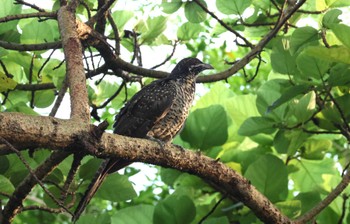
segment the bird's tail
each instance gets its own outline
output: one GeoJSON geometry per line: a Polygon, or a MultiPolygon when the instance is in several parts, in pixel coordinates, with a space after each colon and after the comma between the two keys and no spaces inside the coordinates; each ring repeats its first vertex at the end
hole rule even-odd
{"type": "Polygon", "coordinates": [[[102,184],[105,179],[108,175],[108,174],[112,173],[129,165],[131,163],[130,162],[123,160],[117,160],[105,159],[107,160],[103,161],[91,182],[80,201],[76,209],[72,218],[73,223],[75,223],[79,218],[82,213],[94,195],[102,184]]]}

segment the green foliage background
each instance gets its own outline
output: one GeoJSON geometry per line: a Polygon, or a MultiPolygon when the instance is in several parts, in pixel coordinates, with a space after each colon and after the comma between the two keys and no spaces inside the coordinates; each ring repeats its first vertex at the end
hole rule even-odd
{"type": "MultiPolygon", "coordinates": [[[[340,181],[342,172],[349,163],[350,79],[350,2],[346,0],[309,0],[288,22],[284,29],[273,38],[260,54],[261,58],[252,60],[245,68],[226,80],[205,84],[198,84],[199,90],[194,106],[183,130],[174,142],[192,150],[199,150],[210,157],[218,159],[250,180],[252,184],[290,218],[295,218],[305,213],[327,196],[340,181]]],[[[126,52],[120,56],[125,59],[131,58],[134,46],[131,39],[124,36],[124,29],[134,30],[138,35],[139,45],[154,49],[154,53],[143,57],[158,60],[157,53],[164,46],[169,46],[176,40],[184,53],[178,54],[178,58],[172,58],[163,69],[167,70],[182,57],[196,56],[213,65],[217,72],[230,68],[229,63],[242,58],[250,49],[233,43],[236,36],[224,28],[193,1],[171,0],[159,4],[155,1],[138,1],[135,7],[125,9],[116,4],[112,11],[112,15],[120,32],[122,48],[126,52]]],[[[144,190],[136,193],[128,178],[143,170],[131,167],[126,169],[124,175],[116,174],[110,175],[88,207],[78,223],[198,223],[223,196],[201,179],[172,169],[158,168],[156,177],[145,184],[144,190]]],[[[29,114],[41,114],[40,108],[50,108],[64,79],[65,68],[58,59],[52,59],[40,70],[48,55],[45,51],[21,52],[0,48],[0,59],[5,65],[12,77],[5,76],[5,71],[0,71],[1,111],[14,111],[29,114]],[[33,92],[16,90],[17,84],[53,83],[57,88],[33,92]]],[[[278,19],[276,7],[269,0],[215,0],[215,8],[208,8],[233,29],[239,32],[253,44],[257,44],[260,39],[269,32],[278,19]]],[[[0,40],[24,44],[44,43],[59,40],[57,21],[51,20],[39,21],[33,18],[2,23],[0,27],[0,40]]],[[[251,211],[240,202],[224,199],[215,210],[203,223],[261,223],[251,211]]],[[[28,172],[16,155],[0,156],[0,200],[6,202],[7,198],[28,172]]],[[[342,206],[349,206],[348,196],[350,192],[348,187],[344,192],[316,217],[316,223],[337,223],[343,214],[343,223],[350,223],[350,212],[342,206]]],[[[97,83],[98,77],[88,81],[90,103],[99,106],[108,99],[121,85],[121,79],[110,76],[97,83]]],[[[99,164],[98,159],[86,156],[70,191],[76,194],[68,197],[66,203],[79,200],[99,164]]],[[[65,214],[55,214],[39,210],[28,210],[20,213],[13,223],[69,223],[70,218],[65,214]]],[[[127,85],[127,91],[123,91],[104,108],[98,111],[101,119],[107,119],[112,125],[115,113],[141,86],[132,83],[127,85]]],[[[49,190],[59,197],[60,192],[58,186],[62,186],[71,165],[72,157],[62,163],[45,181],[49,190]]],[[[58,207],[38,185],[23,206],[37,205],[58,207]]],[[[3,0],[0,16],[33,12],[35,10],[13,4],[12,0],[3,0]]],[[[38,150],[31,159],[26,152],[22,153],[34,168],[50,154],[50,150],[38,150]]],[[[84,7],[79,6],[77,15],[84,20],[87,16],[84,7]]],[[[84,0],[89,7],[96,7],[96,1],[84,0]]],[[[58,0],[51,3],[54,10],[58,8],[58,0]]],[[[278,0],[274,3],[281,7],[285,1],[278,0]]],[[[107,29],[107,34],[113,37],[112,30],[107,29]]],[[[209,1],[200,0],[202,4],[209,5],[209,1]]],[[[152,81],[144,78],[145,83],[152,81]]],[[[244,44],[239,38],[238,44],[244,44]]]]}

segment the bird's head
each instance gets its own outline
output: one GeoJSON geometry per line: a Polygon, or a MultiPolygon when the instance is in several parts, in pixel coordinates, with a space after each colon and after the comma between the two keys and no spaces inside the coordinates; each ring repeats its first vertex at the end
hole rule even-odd
{"type": "Polygon", "coordinates": [[[196,58],[190,58],[192,57],[183,59],[179,62],[178,63],[172,71],[169,77],[176,78],[186,76],[196,76],[201,72],[204,70],[209,69],[213,69],[213,67],[209,64],[204,63],[198,59],[196,58]]]}

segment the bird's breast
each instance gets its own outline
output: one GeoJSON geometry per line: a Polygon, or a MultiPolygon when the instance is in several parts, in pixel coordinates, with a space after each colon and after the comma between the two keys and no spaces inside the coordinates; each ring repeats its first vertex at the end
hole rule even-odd
{"type": "Polygon", "coordinates": [[[194,98],[195,92],[195,79],[187,79],[183,80],[174,80],[173,84],[175,88],[176,93],[172,104],[168,113],[162,119],[158,121],[148,133],[148,137],[149,136],[159,139],[165,142],[170,142],[182,128],[187,118],[194,98]]]}

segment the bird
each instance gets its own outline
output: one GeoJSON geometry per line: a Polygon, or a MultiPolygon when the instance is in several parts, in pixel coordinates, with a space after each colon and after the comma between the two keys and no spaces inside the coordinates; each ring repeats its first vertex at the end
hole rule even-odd
{"type": "MultiPolygon", "coordinates": [[[[114,129],[113,133],[120,135],[138,138],[143,138],[155,140],[163,146],[171,143],[172,139],[181,131],[188,115],[195,95],[195,88],[196,78],[199,73],[207,69],[213,69],[212,65],[204,63],[198,59],[193,57],[181,59],[178,63],[167,77],[155,81],[145,86],[130,99],[115,117],[114,129]]],[[[74,223],[79,217],[107,176],[131,164],[131,162],[123,159],[108,158],[103,161],[79,203],[72,217],[74,223]]]]}

